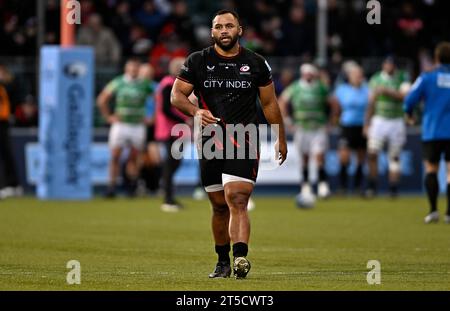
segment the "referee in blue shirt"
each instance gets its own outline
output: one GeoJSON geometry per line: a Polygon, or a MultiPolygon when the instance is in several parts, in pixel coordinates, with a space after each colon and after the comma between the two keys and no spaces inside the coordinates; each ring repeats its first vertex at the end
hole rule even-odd
{"type": "Polygon", "coordinates": [[[437,175],[440,159],[444,154],[447,167],[447,212],[445,218],[445,223],[450,223],[450,42],[442,42],[435,48],[435,60],[438,65],[436,69],[430,72],[421,74],[414,83],[409,94],[405,99],[404,104],[404,109],[407,115],[409,123],[413,123],[412,113],[415,106],[422,100],[424,100],[424,110],[422,127],[423,154],[426,172],[425,183],[425,187],[427,192],[431,210],[429,214],[425,217],[425,223],[439,222],[439,214],[437,210],[437,200],[439,192],[439,187],[437,175]]]}
{"type": "Polygon", "coordinates": [[[337,123],[338,117],[341,125],[341,136],[339,140],[340,175],[340,192],[346,195],[348,188],[348,168],[350,163],[351,151],[355,151],[357,162],[353,185],[355,190],[363,194],[363,167],[366,156],[366,149],[367,141],[363,134],[363,128],[365,115],[369,100],[369,88],[366,82],[362,68],[358,65],[353,65],[348,71],[348,83],[343,83],[336,88],[334,95],[331,99],[331,103],[337,107],[333,110],[338,113],[333,118],[333,123],[337,123]]]}

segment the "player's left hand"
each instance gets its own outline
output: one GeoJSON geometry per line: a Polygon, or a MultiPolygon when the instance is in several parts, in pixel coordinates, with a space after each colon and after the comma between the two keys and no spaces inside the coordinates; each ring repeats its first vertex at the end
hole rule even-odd
{"type": "Polygon", "coordinates": [[[280,142],[279,138],[275,144],[276,158],[277,159],[279,163],[279,165],[282,165],[285,161],[287,157],[287,144],[285,140],[281,140],[280,142]]]}
{"type": "Polygon", "coordinates": [[[383,86],[380,86],[378,89],[379,94],[382,95],[389,95],[390,89],[383,86]]]}
{"type": "Polygon", "coordinates": [[[405,118],[407,125],[412,126],[416,125],[416,120],[414,116],[410,115],[406,115],[405,118]]]}

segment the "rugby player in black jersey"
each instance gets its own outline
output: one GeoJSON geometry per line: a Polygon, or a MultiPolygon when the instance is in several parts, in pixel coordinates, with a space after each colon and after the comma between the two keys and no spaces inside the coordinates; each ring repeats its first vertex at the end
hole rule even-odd
{"type": "Polygon", "coordinates": [[[233,243],[233,271],[236,278],[245,278],[251,266],[247,257],[250,232],[250,224],[247,208],[247,204],[254,187],[256,180],[259,162],[259,147],[258,134],[243,131],[229,134],[228,125],[257,126],[257,101],[258,95],[265,116],[269,124],[278,126],[278,136],[276,146],[276,156],[280,165],[286,160],[287,148],[284,128],[272,81],[270,66],[263,57],[239,45],[239,38],[243,31],[236,13],[229,10],[223,10],[216,13],[212,22],[211,34],[214,41],[214,45],[192,54],[187,59],[176,80],[171,93],[171,104],[187,115],[201,118],[202,132],[202,143],[212,139],[215,150],[226,152],[226,156],[211,158],[202,156],[203,149],[199,150],[202,183],[207,193],[212,206],[212,229],[215,242],[215,250],[218,255],[218,262],[210,278],[230,276],[231,270],[229,253],[231,248],[229,243],[233,243]],[[232,155],[239,154],[240,147],[245,149],[245,158],[230,158],[230,145],[239,150],[236,154],[232,150],[232,155]],[[206,134],[206,129],[215,127],[224,131],[222,137],[216,133],[206,134]],[[198,99],[198,106],[194,105],[187,97],[194,91],[198,99]]]}

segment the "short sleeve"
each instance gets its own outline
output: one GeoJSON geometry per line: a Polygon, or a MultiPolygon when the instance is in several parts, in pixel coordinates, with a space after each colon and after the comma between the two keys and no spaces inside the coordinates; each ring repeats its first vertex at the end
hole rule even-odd
{"type": "Polygon", "coordinates": [[[286,88],[285,88],[281,95],[284,99],[289,101],[291,98],[293,93],[294,87],[294,83],[292,83],[286,88]]]}
{"type": "Polygon", "coordinates": [[[121,78],[122,77],[118,77],[110,81],[106,86],[106,90],[111,93],[114,94],[117,90],[119,86],[121,78]]]}
{"type": "Polygon", "coordinates": [[[272,71],[270,66],[267,61],[261,56],[257,54],[258,62],[260,69],[259,74],[257,78],[257,86],[259,87],[263,87],[268,85],[273,82],[272,81],[272,71]]]}
{"type": "Polygon", "coordinates": [[[403,108],[406,113],[410,114],[412,113],[414,108],[421,100],[425,95],[425,79],[426,77],[423,73],[422,75],[418,77],[412,86],[410,90],[408,95],[406,96],[404,100],[404,104],[403,108]]]}
{"type": "Polygon", "coordinates": [[[377,84],[377,81],[376,76],[373,76],[369,81],[369,85],[368,83],[369,89],[373,89],[376,88],[377,84]]]}
{"type": "Polygon", "coordinates": [[[190,84],[194,85],[196,80],[196,70],[198,70],[200,63],[201,54],[199,52],[195,52],[189,56],[188,57],[182,66],[178,75],[177,78],[181,80],[190,84]]]}
{"type": "Polygon", "coordinates": [[[340,101],[342,96],[343,89],[343,85],[340,85],[336,87],[333,93],[333,96],[340,101]]]}

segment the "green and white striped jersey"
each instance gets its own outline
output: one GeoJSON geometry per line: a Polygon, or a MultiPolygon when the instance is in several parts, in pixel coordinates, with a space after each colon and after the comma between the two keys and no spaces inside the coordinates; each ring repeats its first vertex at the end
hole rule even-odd
{"type": "MultiPolygon", "coordinates": [[[[401,100],[397,100],[385,95],[379,95],[375,100],[375,115],[390,119],[403,117],[403,103],[401,100]]],[[[408,81],[407,77],[405,72],[398,70],[391,76],[384,72],[381,71],[373,75],[369,82],[369,88],[373,90],[378,87],[383,87],[398,91],[403,83],[408,81]]]]}
{"type": "Polygon", "coordinates": [[[122,122],[134,124],[138,124],[143,122],[145,115],[146,100],[148,96],[154,92],[148,80],[129,80],[126,76],[122,75],[110,81],[106,87],[107,90],[116,95],[116,99],[115,114],[119,117],[122,122]]]}
{"type": "Polygon", "coordinates": [[[304,129],[313,130],[323,127],[327,122],[327,102],[328,90],[327,86],[320,81],[315,81],[310,84],[301,80],[296,80],[286,88],[282,95],[285,98],[291,102],[293,110],[293,118],[296,125],[304,129]]]}

